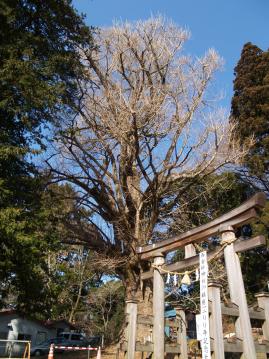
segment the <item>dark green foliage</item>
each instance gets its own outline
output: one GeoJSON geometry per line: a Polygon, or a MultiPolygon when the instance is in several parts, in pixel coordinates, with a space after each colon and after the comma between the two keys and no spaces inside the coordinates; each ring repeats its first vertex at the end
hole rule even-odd
{"type": "MultiPolygon", "coordinates": [[[[56,185],[44,186],[39,178],[39,186],[35,188],[28,188],[29,192],[28,197],[32,194],[32,201],[26,210],[19,208],[10,207],[0,210],[0,235],[2,239],[0,243],[0,292],[3,306],[11,305],[25,312],[42,318],[55,317],[65,314],[67,319],[73,303],[76,299],[77,295],[76,287],[80,284],[81,276],[81,266],[86,260],[89,254],[80,246],[75,247],[62,244],[63,240],[68,242],[69,234],[67,223],[77,223],[84,216],[77,208],[76,196],[69,185],[60,186],[56,185]],[[58,302],[60,298],[64,298],[66,300],[58,302]]],[[[87,285],[93,283],[87,266],[85,273],[87,285]]],[[[93,267],[88,263],[89,268],[93,267]]]]}
{"type": "MultiPolygon", "coordinates": [[[[45,316],[49,314],[49,309],[57,294],[57,286],[52,282],[48,283],[49,273],[47,253],[54,250],[59,242],[59,222],[61,218],[55,212],[52,199],[45,189],[44,182],[32,162],[33,156],[45,148],[45,138],[49,133],[48,127],[52,124],[57,124],[61,117],[72,114],[78,103],[78,84],[85,76],[78,52],[78,48],[88,48],[92,47],[90,30],[86,27],[82,18],[74,11],[69,0],[0,0],[0,239],[0,306],[16,303],[17,307],[27,312],[41,313],[45,316]]],[[[57,202],[59,212],[61,203],[57,202]]]]}
{"type": "MultiPolygon", "coordinates": [[[[220,174],[213,174],[209,176],[198,179],[185,193],[181,195],[175,209],[173,210],[174,214],[172,218],[170,211],[162,215],[162,221],[165,223],[169,223],[171,236],[208,222],[227,212],[236,207],[253,194],[253,190],[241,180],[239,176],[234,173],[228,172],[220,174]]],[[[171,192],[170,196],[177,195],[177,190],[176,186],[169,192],[171,192]]]]}
{"type": "Polygon", "coordinates": [[[241,264],[244,277],[244,282],[249,302],[255,302],[255,294],[262,291],[268,291],[268,287],[269,267],[268,265],[269,261],[269,254],[267,248],[262,248],[260,249],[252,250],[245,253],[241,256],[241,264]]]}
{"type": "Polygon", "coordinates": [[[267,246],[263,247],[244,253],[241,258],[242,262],[242,268],[244,273],[245,283],[248,290],[249,298],[254,300],[254,294],[260,291],[268,291],[269,265],[269,239],[268,241],[269,233],[269,202],[267,202],[265,208],[261,211],[259,219],[252,225],[253,231],[253,235],[261,234],[264,235],[267,241],[267,246]]]}
{"type": "Polygon", "coordinates": [[[189,190],[186,195],[190,199],[185,201],[189,203],[189,210],[193,226],[201,225],[231,210],[239,205],[254,193],[245,183],[241,181],[240,177],[234,173],[230,172],[226,172],[219,175],[212,175],[204,178],[189,190]]]}
{"type": "Polygon", "coordinates": [[[39,126],[55,120],[59,112],[70,111],[77,100],[78,93],[77,89],[78,81],[84,77],[83,69],[78,52],[78,48],[91,47],[91,35],[89,30],[67,0],[1,0],[0,5],[0,100],[1,131],[6,129],[8,138],[15,135],[14,142],[26,144],[29,139],[40,140],[41,134],[39,126]]]}
{"type": "MultiPolygon", "coordinates": [[[[40,189],[36,186],[31,186],[32,182],[25,188],[28,198],[24,202],[24,206],[12,205],[11,196],[9,206],[0,208],[0,234],[1,238],[0,249],[0,279],[1,283],[0,290],[2,305],[10,303],[17,303],[17,307],[27,312],[41,312],[49,308],[50,296],[45,286],[47,272],[46,255],[49,249],[53,249],[56,239],[56,232],[46,231],[46,225],[49,220],[48,215],[42,205],[42,199],[40,189]]],[[[22,195],[18,199],[23,202],[22,195]]],[[[14,197],[14,202],[16,201],[16,197],[14,197]]]]}
{"type": "MultiPolygon", "coordinates": [[[[235,69],[234,94],[232,101],[232,121],[235,121],[237,134],[243,144],[246,141],[253,135],[256,143],[250,150],[245,161],[245,166],[246,170],[241,170],[241,176],[244,181],[247,180],[255,188],[262,189],[268,193],[269,189],[269,83],[269,51],[264,51],[250,43],[246,43],[243,48],[240,59],[235,69]]],[[[267,289],[267,284],[269,272],[268,263],[269,257],[268,248],[261,248],[245,253],[241,255],[242,266],[244,273],[245,284],[249,295],[249,299],[254,300],[253,294],[258,291],[267,289]]],[[[269,208],[267,204],[261,215],[261,219],[253,227],[256,234],[263,233],[268,240],[269,226],[269,221],[268,214],[269,208]]]]}
{"type": "MultiPolygon", "coordinates": [[[[251,43],[246,43],[243,48],[240,59],[235,69],[234,94],[232,101],[232,109],[231,113],[236,125],[237,134],[240,136],[242,143],[254,134],[256,144],[251,149],[246,160],[246,165],[249,169],[250,173],[260,178],[264,181],[268,177],[269,171],[269,51],[263,51],[259,48],[251,43]]],[[[265,187],[268,191],[267,184],[265,187]]]]}

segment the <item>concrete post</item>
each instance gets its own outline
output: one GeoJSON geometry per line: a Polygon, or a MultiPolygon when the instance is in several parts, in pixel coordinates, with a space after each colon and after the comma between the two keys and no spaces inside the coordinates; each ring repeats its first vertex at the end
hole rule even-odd
{"type": "Polygon", "coordinates": [[[131,300],[127,300],[126,303],[126,313],[128,316],[127,340],[127,359],[135,359],[135,355],[136,337],[137,316],[137,300],[133,299],[131,300]]]}
{"type": "Polygon", "coordinates": [[[210,326],[210,335],[213,339],[213,350],[212,359],[224,359],[225,357],[224,351],[223,334],[222,320],[221,305],[220,291],[221,285],[216,282],[209,282],[208,287],[208,298],[211,303],[210,326]]]}
{"type": "MultiPolygon", "coordinates": [[[[180,344],[180,354],[179,358],[182,359],[187,359],[188,357],[187,338],[186,323],[186,319],[185,312],[182,307],[178,306],[175,306],[174,308],[176,312],[176,318],[179,325],[177,335],[177,343],[180,344]]],[[[175,357],[178,358],[178,357],[179,356],[175,357]]]]}
{"type": "MultiPolygon", "coordinates": [[[[154,268],[153,281],[153,347],[154,359],[164,359],[164,299],[164,281],[160,271],[156,268],[154,268]]],[[[154,257],[154,266],[161,267],[164,263],[164,257],[161,253],[154,257]]]]}
{"type": "Polygon", "coordinates": [[[256,296],[258,302],[258,306],[264,310],[265,320],[262,326],[263,332],[263,336],[265,340],[269,341],[269,293],[267,292],[263,292],[255,295],[255,298],[256,296]]]}
{"type": "Polygon", "coordinates": [[[243,355],[244,359],[251,359],[256,358],[256,354],[251,325],[245,291],[241,268],[239,258],[234,248],[232,241],[236,239],[233,228],[230,226],[226,227],[223,227],[220,232],[222,233],[222,243],[229,243],[224,250],[224,255],[228,280],[231,301],[237,305],[239,310],[239,317],[236,324],[236,331],[239,338],[243,340],[243,355]]]}

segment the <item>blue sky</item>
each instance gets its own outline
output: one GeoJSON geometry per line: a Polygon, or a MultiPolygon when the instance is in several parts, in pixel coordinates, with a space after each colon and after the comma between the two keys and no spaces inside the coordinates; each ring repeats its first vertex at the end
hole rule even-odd
{"type": "Polygon", "coordinates": [[[249,41],[264,49],[268,49],[269,45],[269,0],[165,0],[74,0],[73,3],[77,10],[86,14],[86,18],[87,24],[100,27],[111,25],[114,19],[130,20],[145,19],[152,15],[161,14],[171,19],[179,25],[188,28],[191,32],[191,38],[185,47],[187,52],[195,56],[200,56],[209,48],[214,47],[224,59],[225,62],[223,71],[216,77],[215,87],[220,90],[224,90],[225,98],[222,104],[229,107],[232,93],[233,70],[239,58],[243,44],[249,41]]]}

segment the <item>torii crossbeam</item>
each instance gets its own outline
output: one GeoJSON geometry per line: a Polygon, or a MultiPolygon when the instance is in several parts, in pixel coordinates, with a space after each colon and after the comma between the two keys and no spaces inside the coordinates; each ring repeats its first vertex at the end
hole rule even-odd
{"type": "MultiPolygon", "coordinates": [[[[262,193],[258,193],[238,207],[204,225],[195,228],[177,236],[149,245],[137,248],[136,251],[142,260],[151,262],[153,258],[154,266],[148,271],[141,274],[141,279],[145,280],[153,277],[153,345],[154,359],[164,359],[164,287],[163,270],[166,269],[172,272],[179,270],[183,270],[198,263],[198,257],[193,249],[191,255],[186,255],[185,260],[175,263],[169,265],[165,265],[164,255],[169,252],[180,248],[185,247],[185,255],[192,244],[201,242],[216,234],[220,235],[222,243],[227,243],[223,247],[223,252],[227,274],[231,300],[239,309],[240,322],[237,329],[243,344],[243,354],[246,359],[252,359],[256,356],[249,315],[240,263],[237,253],[264,245],[265,243],[265,237],[261,236],[242,241],[235,236],[235,229],[245,224],[250,223],[253,219],[258,217],[258,211],[265,206],[266,200],[266,195],[262,193]]],[[[129,334],[127,354],[128,359],[135,359],[136,332],[135,334],[137,303],[138,302],[134,301],[128,305],[131,308],[129,312],[129,334]],[[131,309],[132,305],[136,309],[131,309]]],[[[217,356],[218,359],[224,359],[223,338],[214,337],[213,351],[217,356]]],[[[211,250],[208,254],[209,259],[216,254],[211,250]]],[[[222,324],[220,319],[219,325],[222,333],[222,324]]],[[[185,358],[182,350],[182,358],[185,358]]]]}
{"type": "Polygon", "coordinates": [[[193,243],[201,242],[209,237],[219,233],[223,225],[236,228],[250,222],[252,219],[257,217],[257,210],[265,207],[266,197],[264,193],[258,193],[238,207],[208,223],[195,228],[177,236],[152,244],[137,248],[136,251],[140,255],[142,260],[148,260],[153,257],[158,253],[166,253],[180,248],[193,243]]]}

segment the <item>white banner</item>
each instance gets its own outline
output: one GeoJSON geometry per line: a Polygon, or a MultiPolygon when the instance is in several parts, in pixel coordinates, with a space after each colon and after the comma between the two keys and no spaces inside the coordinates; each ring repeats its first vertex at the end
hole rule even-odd
{"type": "Polygon", "coordinates": [[[208,298],[208,270],[207,257],[207,253],[208,252],[204,251],[199,254],[200,270],[200,312],[201,310],[199,321],[199,334],[201,343],[202,353],[202,359],[211,359],[210,341],[209,322],[208,298]]]}
{"type": "Polygon", "coordinates": [[[201,314],[196,314],[196,334],[197,340],[201,341],[202,339],[202,329],[201,314]]]}

